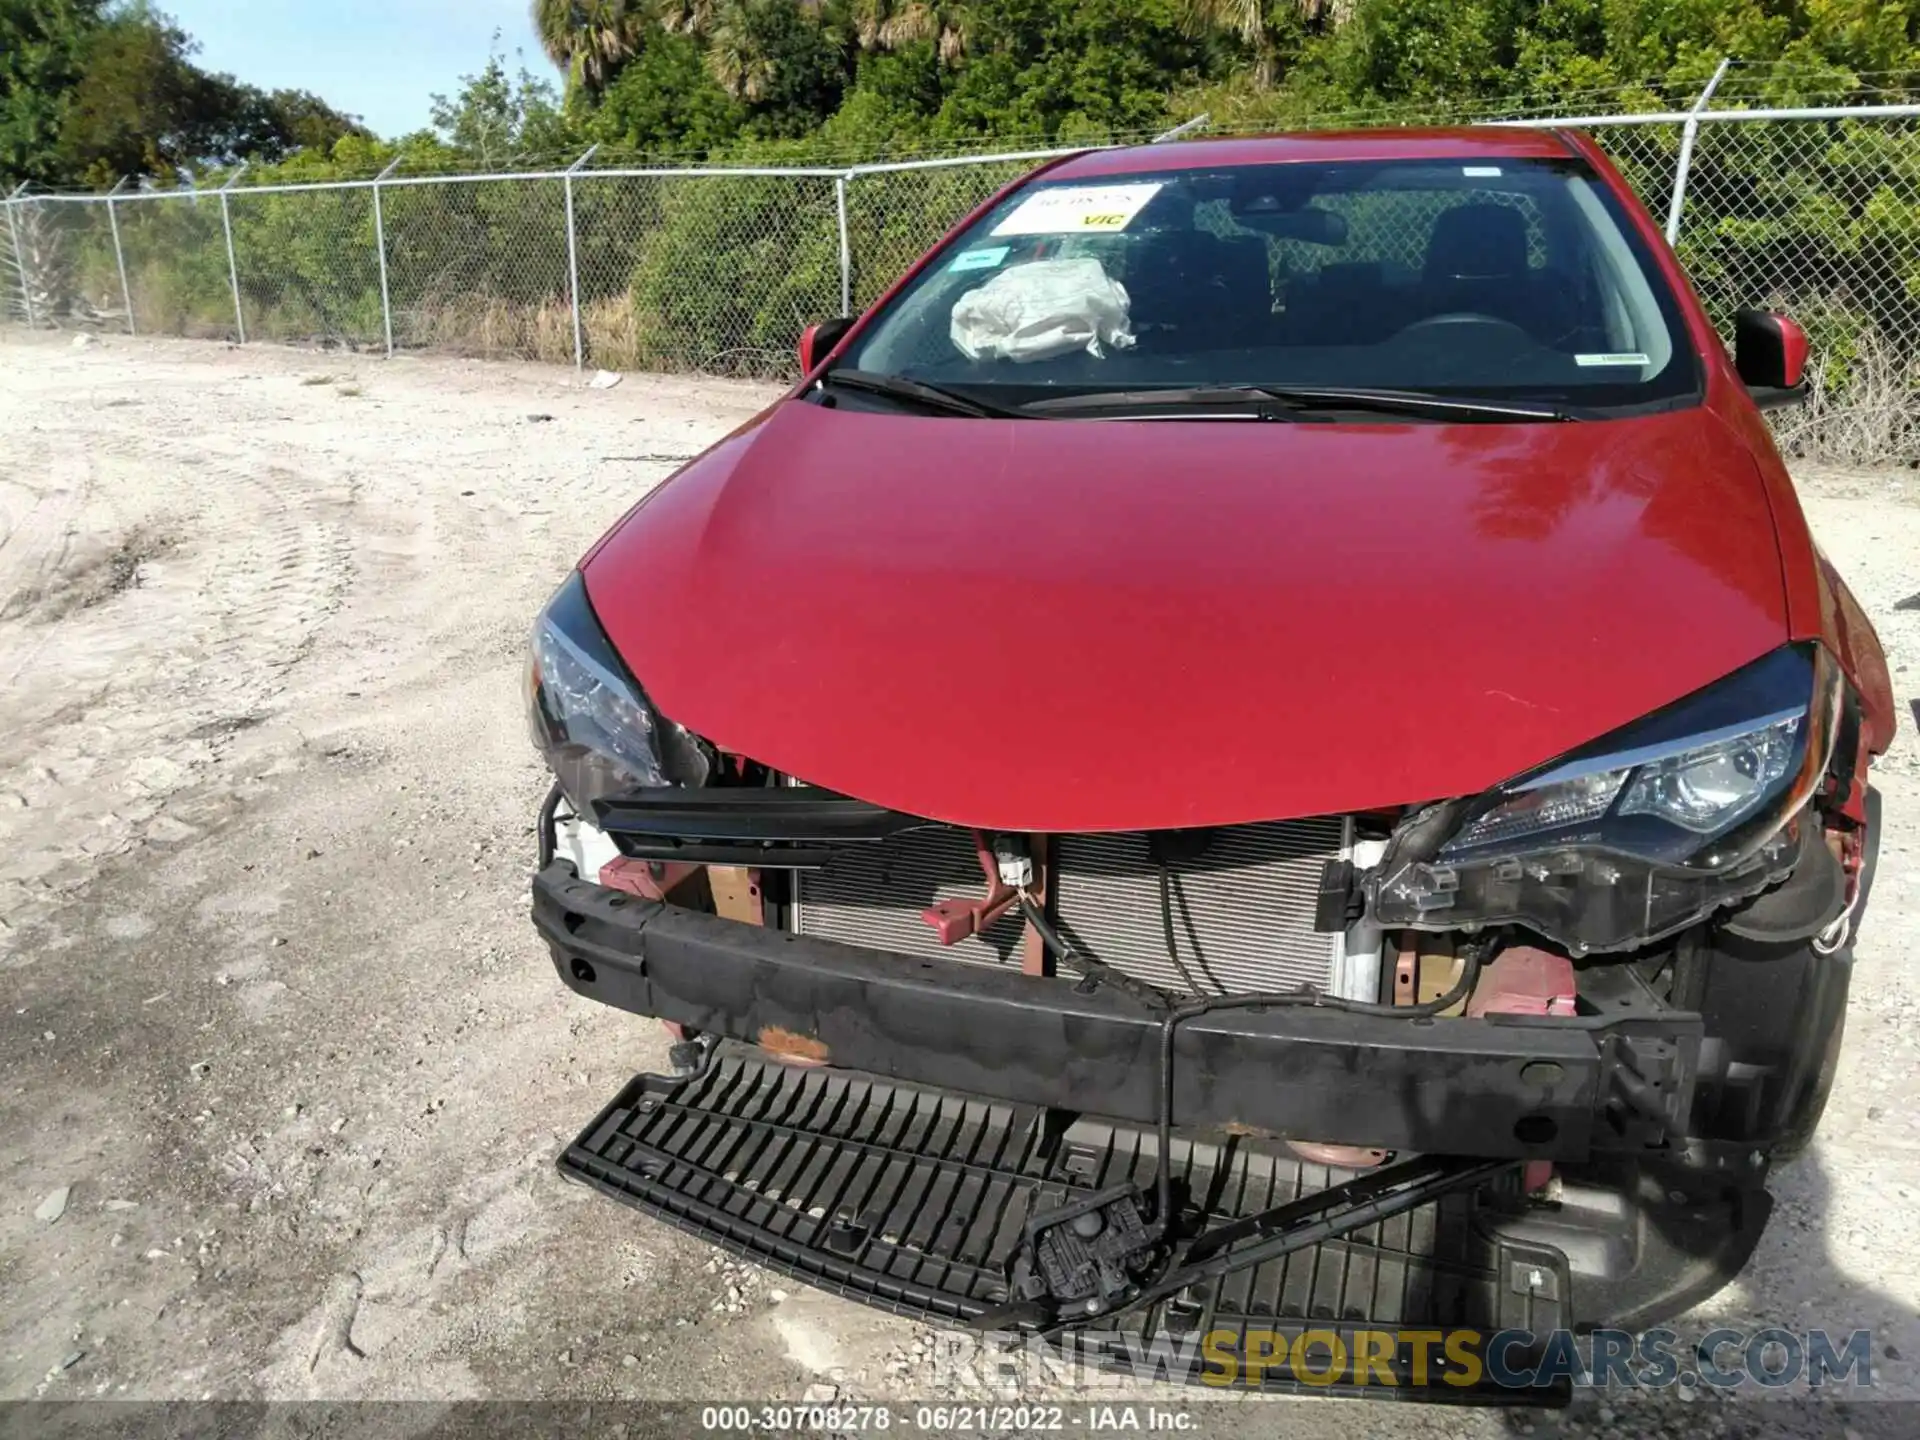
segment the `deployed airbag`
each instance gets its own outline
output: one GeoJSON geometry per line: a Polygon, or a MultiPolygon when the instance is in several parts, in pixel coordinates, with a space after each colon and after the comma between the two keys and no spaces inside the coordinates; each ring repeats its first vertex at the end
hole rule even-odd
{"type": "Polygon", "coordinates": [[[970,360],[1003,359],[1025,364],[1084,351],[1102,358],[1108,349],[1127,349],[1136,342],[1130,327],[1129,298],[1123,285],[1109,277],[1098,260],[1091,258],[1034,261],[1009,268],[960,298],[951,314],[951,337],[956,348],[970,360]]]}

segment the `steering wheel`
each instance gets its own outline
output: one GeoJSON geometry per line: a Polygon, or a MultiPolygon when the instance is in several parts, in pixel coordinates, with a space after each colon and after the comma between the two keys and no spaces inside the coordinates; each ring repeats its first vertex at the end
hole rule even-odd
{"type": "Polygon", "coordinates": [[[1439,331],[1451,327],[1472,325],[1498,327],[1527,339],[1527,333],[1524,327],[1498,316],[1482,312],[1454,311],[1424,317],[1402,328],[1397,334],[1401,337],[1411,337],[1418,333],[1439,331]]]}

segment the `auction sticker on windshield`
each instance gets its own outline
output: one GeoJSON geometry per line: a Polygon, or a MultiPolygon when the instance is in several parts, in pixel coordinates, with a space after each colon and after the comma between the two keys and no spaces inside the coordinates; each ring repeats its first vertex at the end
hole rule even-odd
{"type": "Polygon", "coordinates": [[[1160,182],[1112,185],[1060,187],[1041,191],[1027,198],[993,229],[994,236],[1083,233],[1112,233],[1124,231],[1141,210],[1163,186],[1160,182]]]}
{"type": "Polygon", "coordinates": [[[1004,246],[978,248],[961,253],[948,267],[950,272],[963,272],[995,268],[1005,261],[1012,247],[1004,246]]]}

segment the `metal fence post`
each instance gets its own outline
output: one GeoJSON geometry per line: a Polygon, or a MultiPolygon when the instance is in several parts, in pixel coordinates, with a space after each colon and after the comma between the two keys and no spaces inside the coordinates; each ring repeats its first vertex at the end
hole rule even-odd
{"type": "Polygon", "coordinates": [[[389,277],[380,182],[392,174],[402,162],[403,156],[394,159],[375,179],[372,185],[373,208],[386,356],[391,359],[394,354],[393,325],[389,285],[389,277]]]}
{"type": "Polygon", "coordinates": [[[244,160],[222,187],[219,194],[233,299],[235,308],[239,344],[246,344],[246,334],[231,220],[228,192],[248,167],[244,160]]]}
{"type": "Polygon", "coordinates": [[[841,317],[851,316],[852,294],[852,260],[847,199],[849,181],[852,171],[835,179],[841,291],[841,317]]]}
{"type": "Polygon", "coordinates": [[[20,238],[16,214],[17,207],[28,187],[28,182],[23,182],[7,197],[6,204],[8,222],[14,250],[23,309],[29,329],[37,327],[32,300],[31,289],[20,238]]]}
{"type": "Polygon", "coordinates": [[[578,266],[578,254],[573,177],[592,157],[600,147],[597,141],[569,167],[563,178],[567,234],[569,290],[576,368],[577,373],[584,371],[584,340],[578,266]]]}
{"type": "Polygon", "coordinates": [[[1731,57],[1724,57],[1721,61],[1692,108],[1683,126],[1681,146],[1665,233],[1670,246],[1677,241],[1682,216],[1686,186],[1699,127],[1699,116],[1707,107],[1717,87],[1730,65],[1731,57]]]}
{"type": "Polygon", "coordinates": [[[127,184],[124,175],[108,193],[106,204],[114,247],[117,267],[127,314],[127,331],[130,336],[137,335],[137,329],[127,270],[118,222],[116,205],[113,198],[127,184]]]}
{"type": "Polygon", "coordinates": [[[1172,142],[1198,131],[1204,130],[1210,123],[1210,112],[1203,113],[1154,137],[1150,143],[1157,144],[1172,142]]]}

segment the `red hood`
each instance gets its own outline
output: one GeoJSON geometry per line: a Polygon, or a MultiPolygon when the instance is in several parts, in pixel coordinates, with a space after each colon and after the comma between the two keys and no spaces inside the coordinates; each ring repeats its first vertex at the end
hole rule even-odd
{"type": "Polygon", "coordinates": [[[986,828],[1054,832],[1217,825],[1378,808],[1482,790],[1719,678],[1788,638],[1778,546],[1755,463],[1705,410],[1602,423],[1467,426],[961,420],[852,413],[789,401],[693,463],[639,507],[588,562],[588,592],[611,638],[661,711],[713,741],[810,782],[908,812],[986,828]]]}

